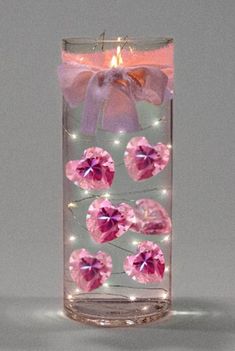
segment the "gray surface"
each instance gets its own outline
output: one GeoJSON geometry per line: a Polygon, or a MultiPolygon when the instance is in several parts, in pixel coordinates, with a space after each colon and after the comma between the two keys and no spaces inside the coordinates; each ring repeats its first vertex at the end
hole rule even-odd
{"type": "Polygon", "coordinates": [[[181,1],[139,1],[90,0],[42,1],[9,0],[0,2],[0,13],[1,123],[0,134],[1,168],[0,191],[1,195],[0,296],[0,350],[140,350],[235,350],[234,296],[235,288],[234,271],[235,257],[234,188],[235,160],[234,155],[235,107],[234,70],[235,1],[181,1]],[[174,36],[176,45],[176,92],[174,130],[174,278],[175,314],[172,320],[166,323],[127,331],[94,329],[71,322],[56,314],[60,304],[62,268],[61,143],[61,99],[55,73],[59,59],[61,38],[73,36],[96,36],[105,29],[109,35],[158,36],[174,36]]]}
{"type": "Polygon", "coordinates": [[[172,318],[162,323],[128,329],[113,329],[95,328],[85,325],[79,325],[75,322],[65,319],[58,308],[60,301],[54,298],[2,298],[0,302],[1,311],[0,334],[1,350],[28,351],[35,350],[39,351],[50,350],[62,351],[66,350],[75,351],[90,351],[97,350],[108,351],[112,350],[145,351],[161,350],[168,351],[196,350],[200,351],[205,350],[211,351],[234,350],[235,301],[226,302],[215,299],[208,299],[184,298],[176,299],[172,318]]]}

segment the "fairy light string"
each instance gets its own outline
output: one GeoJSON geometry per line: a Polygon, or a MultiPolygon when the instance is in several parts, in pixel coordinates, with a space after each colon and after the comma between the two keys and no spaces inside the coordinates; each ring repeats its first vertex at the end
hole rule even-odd
{"type": "MultiPolygon", "coordinates": [[[[143,132],[148,130],[154,127],[159,127],[160,125],[160,123],[164,122],[166,123],[167,121],[165,116],[163,116],[159,118],[154,120],[153,122],[148,125],[143,127],[139,130],[139,132],[143,132]]],[[[74,132],[70,131],[63,125],[63,128],[66,134],[74,141],[76,141],[78,138],[78,134],[74,132]]],[[[114,139],[105,138],[106,143],[107,142],[110,142],[116,145],[118,145],[120,144],[120,140],[116,138],[114,139]]],[[[79,126],[79,122],[74,116],[70,115],[70,117],[74,120],[77,125],[78,126],[79,126]]],[[[119,133],[119,137],[120,136],[125,133],[122,132],[121,130],[119,133]]],[[[97,129],[98,131],[102,131],[104,130],[98,127],[97,129]]],[[[83,135],[83,138],[88,139],[87,137],[83,135]]]]}
{"type": "MultiPolygon", "coordinates": [[[[95,193],[91,194],[89,190],[84,190],[84,197],[77,199],[73,200],[67,204],[67,207],[76,221],[80,228],[88,234],[89,233],[87,229],[80,221],[75,214],[74,210],[79,207],[79,204],[85,201],[91,201],[98,198],[102,197],[116,201],[124,201],[135,202],[135,200],[131,199],[132,196],[143,193],[156,192],[161,195],[166,196],[171,188],[167,187],[153,187],[148,189],[140,190],[133,190],[125,192],[116,192],[112,193],[108,192],[101,194],[95,193]]],[[[156,290],[156,287],[139,287],[120,284],[104,283],[102,288],[118,288],[156,290]]],[[[121,246],[115,243],[111,242],[105,243],[110,246],[118,249],[129,254],[135,254],[135,252],[121,246]]],[[[126,273],[123,271],[121,272],[112,272],[112,276],[122,275],[126,273]]],[[[76,235],[70,235],[69,239],[71,243],[72,242],[76,241],[76,235]]],[[[169,234],[163,238],[162,242],[168,242],[170,238],[169,234]]],[[[132,245],[138,245],[139,241],[134,240],[132,245]]],[[[169,267],[166,267],[165,273],[169,273],[169,267]]],[[[70,278],[70,283],[73,284],[70,278]]],[[[168,293],[164,292],[165,296],[168,293]]]]}
{"type": "MultiPolygon", "coordinates": [[[[157,191],[166,194],[169,189],[160,187],[154,187],[148,189],[131,191],[127,192],[113,193],[95,194],[89,195],[89,191],[85,191],[88,196],[71,202],[67,206],[73,217],[76,221],[80,228],[88,234],[89,233],[86,227],[82,225],[77,217],[74,213],[74,209],[78,207],[80,202],[97,199],[101,196],[117,200],[130,201],[136,201],[130,199],[122,198],[123,195],[131,195],[149,192],[157,191]]],[[[103,286],[105,288],[121,288],[138,289],[155,290],[158,288],[152,287],[140,287],[118,284],[104,283],[103,286]]],[[[134,254],[135,252],[127,249],[115,243],[111,242],[107,242],[106,244],[112,247],[114,247],[122,251],[130,254],[134,254]]],[[[168,242],[170,237],[171,236],[167,235],[160,241],[164,242],[168,242]]],[[[112,272],[112,275],[120,275],[127,274],[123,271],[121,272],[112,272]]],[[[77,239],[75,235],[71,235],[69,240],[73,242],[77,239]]],[[[138,245],[139,241],[134,240],[132,243],[134,246],[138,245]]],[[[169,273],[169,267],[166,267],[165,273],[169,273]]],[[[70,279],[69,282],[73,283],[70,279]]],[[[161,288],[158,289],[162,290],[161,288]]]]}
{"type": "MultiPolygon", "coordinates": [[[[152,187],[147,189],[139,190],[134,190],[122,192],[117,192],[109,193],[111,192],[101,193],[93,193],[92,195],[90,190],[84,190],[83,193],[85,196],[79,199],[75,199],[68,203],[67,206],[73,217],[76,221],[80,228],[88,234],[89,232],[85,226],[80,222],[79,218],[75,215],[74,210],[79,207],[79,204],[85,201],[92,201],[101,197],[121,202],[119,201],[135,202],[135,200],[130,198],[134,196],[132,195],[137,195],[143,193],[149,193],[155,192],[161,195],[166,196],[171,188],[168,187],[158,187],[152,187]]],[[[111,242],[105,243],[110,246],[118,249],[129,254],[135,254],[135,252],[121,246],[115,243],[111,242]]],[[[116,284],[104,283],[103,287],[110,288],[127,288],[134,289],[135,287],[120,285],[122,284],[116,284]]],[[[76,235],[71,235],[68,239],[72,242],[76,241],[76,235]]],[[[112,272],[112,275],[121,275],[126,273],[123,271],[121,272],[112,272]]],[[[141,289],[153,290],[157,288],[141,287],[137,288],[141,289]]],[[[135,240],[131,243],[136,246],[140,242],[135,240]]],[[[118,164],[115,163],[116,167],[124,164],[122,161],[118,164]]],[[[169,235],[162,240],[165,241],[169,241],[169,235]]],[[[166,272],[170,269],[168,268],[166,272]]]]}
{"type": "MultiPolygon", "coordinates": [[[[119,192],[100,194],[96,193],[90,194],[90,191],[84,191],[85,197],[73,200],[67,204],[67,207],[80,228],[88,234],[88,229],[80,222],[78,217],[75,214],[75,209],[79,207],[79,204],[85,201],[91,201],[100,197],[109,198],[115,201],[124,201],[135,202],[135,200],[127,197],[144,193],[155,192],[160,195],[165,196],[168,194],[171,189],[170,187],[154,187],[149,189],[139,190],[135,190],[123,192],[119,192]]],[[[103,288],[114,288],[129,289],[162,291],[165,299],[168,295],[168,291],[163,288],[135,286],[130,286],[119,284],[115,284],[107,282],[103,284],[103,288]]],[[[140,132],[146,131],[152,128],[159,127],[161,123],[167,123],[167,117],[163,116],[153,121],[148,125],[141,128],[140,132]]],[[[75,131],[70,131],[67,127],[63,126],[64,131],[74,143],[80,142],[79,134],[75,131]]],[[[102,138],[103,141],[112,143],[113,145],[118,147],[121,143],[121,137],[125,134],[120,131],[119,135],[112,139],[106,137],[102,138]]],[[[110,246],[118,249],[124,252],[133,254],[134,252],[115,243],[111,242],[105,243],[110,246]]],[[[105,37],[105,30],[99,37],[99,39],[93,49],[95,50],[100,42],[101,44],[101,50],[104,51],[105,37]]],[[[135,301],[136,297],[132,295],[128,296],[116,293],[114,294],[106,292],[107,295],[116,296],[118,295],[131,301],[135,301]]],[[[72,244],[76,242],[77,236],[75,233],[69,235],[69,242],[72,244]]],[[[120,51],[125,47],[128,42],[128,35],[121,40],[125,43],[118,47],[120,51]]],[[[88,294],[80,291],[80,289],[75,289],[79,296],[87,296],[88,294]]],[[[78,128],[79,126],[79,122],[73,115],[69,114],[69,115],[74,121],[78,128]]],[[[125,274],[124,271],[117,272],[113,271],[112,275],[116,276],[125,274]]],[[[102,295],[105,293],[89,292],[89,295],[95,296],[102,295]]],[[[170,239],[170,235],[168,235],[160,241],[167,243],[170,239]]],[[[124,164],[123,161],[114,163],[117,168],[124,164]]],[[[73,293],[67,295],[69,300],[73,300],[73,293]]],[[[133,245],[137,245],[140,241],[132,241],[133,245]]],[[[169,273],[169,267],[165,267],[165,273],[169,273]]],[[[172,144],[167,144],[168,148],[172,148],[172,144]]],[[[97,131],[103,131],[98,126],[97,131]]],[[[74,283],[71,279],[68,282],[72,284],[74,283]]],[[[84,135],[81,139],[86,138],[84,135]]],[[[88,137],[87,140],[91,140],[88,137]]]]}

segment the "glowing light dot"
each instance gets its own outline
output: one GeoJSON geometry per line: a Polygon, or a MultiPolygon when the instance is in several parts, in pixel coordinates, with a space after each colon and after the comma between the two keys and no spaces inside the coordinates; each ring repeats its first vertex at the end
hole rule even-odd
{"type": "Polygon", "coordinates": [[[136,246],[137,244],[138,246],[139,242],[135,240],[134,241],[133,239],[132,244],[136,246]]]}
{"type": "Polygon", "coordinates": [[[170,236],[166,236],[162,241],[167,242],[169,242],[170,238],[170,236]]]}
{"type": "Polygon", "coordinates": [[[76,240],[76,237],[72,235],[69,237],[70,242],[71,241],[72,242],[76,240]]]}
{"type": "Polygon", "coordinates": [[[160,123],[159,119],[158,121],[157,119],[153,124],[153,126],[158,126],[160,123]]]}
{"type": "Polygon", "coordinates": [[[88,195],[89,193],[88,189],[87,191],[86,189],[84,192],[85,195],[88,195]]]}
{"type": "Polygon", "coordinates": [[[149,308],[149,306],[145,306],[141,309],[144,311],[148,310],[149,308]]]}
{"type": "Polygon", "coordinates": [[[116,139],[115,141],[114,139],[114,144],[117,145],[121,144],[120,143],[120,140],[116,139]]]}
{"type": "Polygon", "coordinates": [[[172,145],[171,144],[167,144],[167,146],[170,150],[172,147],[172,145]]]}
{"type": "Polygon", "coordinates": [[[68,208],[76,208],[77,206],[77,204],[73,202],[72,202],[68,204],[68,208]]]}
{"type": "Polygon", "coordinates": [[[76,293],[80,293],[80,289],[77,288],[75,291],[76,293]]]}
{"type": "Polygon", "coordinates": [[[162,189],[161,191],[162,195],[166,195],[168,193],[167,189],[162,189]]]}
{"type": "Polygon", "coordinates": [[[136,297],[135,296],[131,296],[128,298],[132,301],[135,301],[136,299],[136,297]]]}
{"type": "Polygon", "coordinates": [[[165,267],[165,272],[169,272],[169,267],[167,267],[169,266],[165,267]]]}
{"type": "Polygon", "coordinates": [[[68,294],[67,297],[70,301],[73,297],[71,294],[68,294]]]}
{"type": "Polygon", "coordinates": [[[133,325],[134,323],[134,321],[130,320],[126,320],[126,323],[129,325],[133,325]]]}
{"type": "Polygon", "coordinates": [[[109,285],[108,283],[104,283],[103,285],[106,289],[107,287],[108,289],[109,285]]]}
{"type": "Polygon", "coordinates": [[[162,295],[163,299],[166,299],[168,297],[168,293],[166,292],[165,291],[162,295]]]}
{"type": "Polygon", "coordinates": [[[71,134],[70,135],[73,140],[75,140],[77,139],[77,134],[76,133],[73,133],[71,134]]]}
{"type": "Polygon", "coordinates": [[[110,193],[105,193],[103,196],[106,198],[110,198],[111,194],[110,196],[110,193]]]}

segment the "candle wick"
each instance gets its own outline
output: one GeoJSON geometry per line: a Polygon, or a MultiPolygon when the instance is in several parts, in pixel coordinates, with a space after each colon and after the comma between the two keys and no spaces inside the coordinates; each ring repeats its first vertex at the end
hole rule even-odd
{"type": "Polygon", "coordinates": [[[123,45],[121,46],[121,50],[124,48],[128,41],[128,35],[127,35],[122,39],[125,41],[123,45]]]}
{"type": "Polygon", "coordinates": [[[99,36],[96,40],[96,43],[93,48],[94,51],[97,47],[100,40],[101,38],[102,42],[101,48],[103,52],[104,50],[104,42],[106,31],[105,29],[99,36]]]}
{"type": "Polygon", "coordinates": [[[104,50],[104,42],[106,30],[104,30],[103,33],[102,32],[100,36],[102,39],[102,45],[101,48],[103,52],[104,50]]]}

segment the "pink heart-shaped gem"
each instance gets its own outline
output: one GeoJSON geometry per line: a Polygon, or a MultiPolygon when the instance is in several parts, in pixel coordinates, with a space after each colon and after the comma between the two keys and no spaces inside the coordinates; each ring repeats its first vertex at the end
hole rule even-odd
{"type": "Polygon", "coordinates": [[[97,147],[92,147],[85,150],[82,159],[69,161],[66,165],[66,175],[68,179],[72,181],[75,185],[79,186],[83,189],[89,190],[94,189],[106,189],[110,187],[112,183],[114,176],[115,169],[113,160],[109,153],[101,148],[97,147]]]}
{"type": "Polygon", "coordinates": [[[165,260],[162,251],[158,245],[150,241],[145,241],[138,244],[137,255],[131,255],[126,257],[123,267],[127,275],[131,277],[132,279],[144,284],[152,282],[159,282],[163,279],[165,267],[165,260]]]}
{"type": "Polygon", "coordinates": [[[167,145],[159,143],[154,146],[150,145],[148,141],[145,137],[135,137],[131,139],[127,145],[124,157],[124,161],[129,175],[133,180],[138,181],[150,178],[150,177],[154,176],[164,169],[168,163],[170,156],[170,151],[167,145]]]}
{"type": "Polygon", "coordinates": [[[70,257],[69,262],[69,266],[70,274],[72,279],[77,285],[81,289],[86,292],[96,289],[102,285],[110,277],[112,270],[112,257],[104,252],[100,251],[95,255],[93,255],[88,251],[83,248],[78,250],[73,251],[70,257]]]}
{"type": "Polygon", "coordinates": [[[131,206],[124,203],[117,205],[113,205],[112,202],[105,198],[102,197],[94,201],[93,201],[89,207],[86,220],[87,227],[92,237],[96,242],[101,243],[107,242],[115,239],[119,237],[125,233],[130,227],[133,221],[134,216],[134,212],[131,206]]]}
{"type": "Polygon", "coordinates": [[[135,214],[135,222],[131,225],[130,230],[143,234],[151,235],[156,234],[170,234],[172,227],[171,220],[167,212],[158,202],[151,199],[140,199],[136,201],[136,205],[133,209],[135,214]]]}

